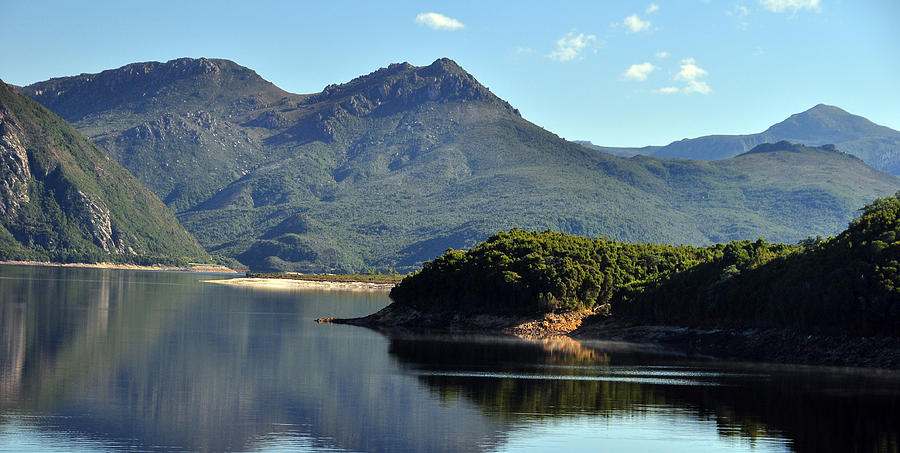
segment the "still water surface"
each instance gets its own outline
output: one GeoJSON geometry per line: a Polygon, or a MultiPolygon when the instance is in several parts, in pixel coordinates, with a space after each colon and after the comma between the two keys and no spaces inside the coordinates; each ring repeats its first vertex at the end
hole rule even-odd
{"type": "Polygon", "coordinates": [[[387,335],[363,328],[314,324],[315,317],[348,317],[372,313],[389,303],[385,295],[244,289],[200,282],[227,276],[163,272],[0,266],[0,451],[454,451],[781,452],[900,452],[900,377],[896,373],[806,368],[773,368],[663,356],[619,344],[584,345],[573,341],[527,342],[493,338],[387,335]]]}

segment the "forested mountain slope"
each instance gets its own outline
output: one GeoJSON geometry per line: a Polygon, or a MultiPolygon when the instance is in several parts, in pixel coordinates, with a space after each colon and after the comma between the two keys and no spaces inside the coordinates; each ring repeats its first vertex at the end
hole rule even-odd
{"type": "Polygon", "coordinates": [[[51,80],[26,87],[22,90],[64,114],[155,191],[208,250],[234,257],[256,270],[344,271],[371,268],[410,270],[448,248],[467,247],[497,231],[513,228],[550,229],[588,236],[606,236],[620,240],[699,244],[763,236],[770,240],[795,241],[810,235],[836,233],[853,217],[855,210],[877,197],[897,191],[900,181],[834,149],[800,148],[754,154],[716,162],[617,157],[568,142],[530,122],[451,60],[441,59],[426,67],[398,63],[311,95],[286,94],[247,69],[225,60],[185,59],[162,63],[142,63],[98,74],[51,80]],[[83,92],[102,98],[79,110],[83,92]],[[101,80],[110,80],[112,94],[103,97],[101,80]]]}
{"type": "Polygon", "coordinates": [[[126,170],[55,114],[0,81],[0,216],[0,259],[70,261],[92,262],[102,260],[138,263],[186,263],[190,261],[208,261],[209,257],[192,236],[184,230],[167,207],[126,170]]]}

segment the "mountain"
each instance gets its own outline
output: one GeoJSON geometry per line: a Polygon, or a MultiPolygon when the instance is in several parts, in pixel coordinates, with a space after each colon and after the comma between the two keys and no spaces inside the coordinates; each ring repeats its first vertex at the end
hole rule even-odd
{"type": "Polygon", "coordinates": [[[226,60],[196,59],[183,58],[165,63],[136,63],[100,73],[53,79],[25,87],[23,92],[63,117],[119,161],[176,211],[186,209],[203,200],[265,160],[260,136],[253,127],[244,127],[232,120],[280,101],[298,102],[302,97],[292,96],[259,77],[255,72],[226,60]]]}
{"type": "Polygon", "coordinates": [[[639,148],[627,147],[610,147],[593,144],[591,141],[577,140],[573,140],[573,142],[585,147],[591,149],[614,155],[625,157],[631,157],[637,155],[652,155],[662,147],[660,146],[647,146],[639,148]]]}
{"type": "Polygon", "coordinates": [[[176,211],[179,219],[209,251],[234,257],[256,270],[343,271],[370,268],[409,270],[449,248],[467,247],[498,231],[515,227],[636,241],[699,244],[764,236],[769,240],[788,241],[841,231],[861,205],[900,189],[900,180],[870,168],[858,159],[831,149],[774,150],[713,162],[613,156],[566,141],[522,118],[517,110],[491,92],[452,60],[442,58],[427,66],[394,64],[315,94],[300,95],[283,92],[245,68],[225,60],[184,59],[161,63],[141,63],[97,74],[50,80],[22,88],[23,92],[58,110],[134,173],[176,211]]]}
{"type": "Polygon", "coordinates": [[[63,261],[95,261],[103,259],[139,263],[178,262],[209,260],[209,256],[189,233],[184,230],[166,206],[120,165],[55,114],[0,81],[0,240],[0,259],[29,259],[63,261]]]}
{"type": "Polygon", "coordinates": [[[851,114],[835,106],[820,104],[804,112],[796,114],[760,133],[743,135],[713,135],[677,141],[661,147],[625,148],[601,147],[588,142],[586,146],[616,155],[629,156],[640,154],[666,158],[684,158],[710,160],[732,157],[745,152],[760,144],[784,141],[814,145],[834,144],[837,148],[860,158],[873,167],[900,176],[900,132],[874,123],[863,117],[851,114]]]}

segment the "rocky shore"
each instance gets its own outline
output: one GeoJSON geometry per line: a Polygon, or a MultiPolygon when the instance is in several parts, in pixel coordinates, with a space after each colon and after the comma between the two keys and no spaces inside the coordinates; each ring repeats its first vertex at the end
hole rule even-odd
{"type": "Polygon", "coordinates": [[[639,344],[674,353],[721,359],[754,361],[772,363],[900,369],[900,337],[857,337],[802,334],[788,329],[705,329],[668,326],[653,326],[624,322],[589,311],[581,311],[558,314],[550,313],[537,316],[482,314],[451,312],[424,312],[394,304],[378,312],[362,318],[318,318],[316,322],[354,325],[385,331],[399,330],[426,333],[443,332],[508,335],[529,339],[540,339],[564,336],[585,344],[595,341],[613,341],[639,344]]]}

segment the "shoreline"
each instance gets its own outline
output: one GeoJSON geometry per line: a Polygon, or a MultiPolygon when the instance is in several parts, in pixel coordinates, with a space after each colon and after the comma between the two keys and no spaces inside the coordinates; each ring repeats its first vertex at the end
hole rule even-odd
{"type": "Polygon", "coordinates": [[[205,273],[217,273],[242,274],[243,272],[237,271],[221,265],[203,264],[185,267],[157,265],[147,266],[143,265],[112,263],[107,262],[93,263],[60,263],[37,261],[0,261],[0,265],[38,266],[45,267],[60,267],[83,268],[106,269],[129,270],[166,271],[179,271],[205,273]]]}
{"type": "Polygon", "coordinates": [[[587,311],[531,316],[473,314],[469,316],[452,312],[424,313],[409,307],[398,307],[392,304],[378,312],[361,318],[318,318],[317,323],[354,325],[380,331],[421,333],[425,334],[444,333],[485,335],[489,334],[516,337],[526,340],[540,340],[563,337],[587,346],[592,342],[621,342],[645,346],[677,354],[722,360],[750,361],[765,364],[852,367],[871,369],[900,370],[900,336],[888,337],[856,337],[836,335],[811,335],[786,329],[753,329],[693,328],[627,323],[587,311]]]}
{"type": "Polygon", "coordinates": [[[292,278],[248,277],[240,277],[238,278],[207,280],[203,282],[240,287],[274,290],[309,290],[363,292],[381,292],[388,293],[395,284],[364,282],[307,280],[292,278]]]}

